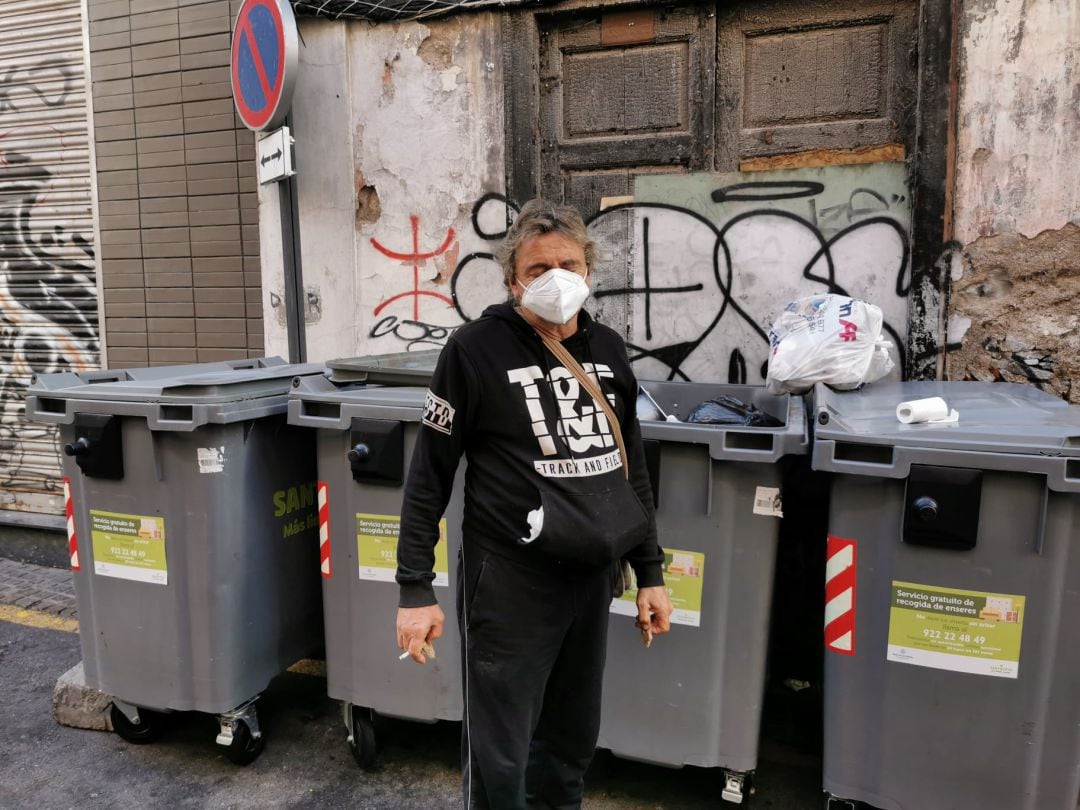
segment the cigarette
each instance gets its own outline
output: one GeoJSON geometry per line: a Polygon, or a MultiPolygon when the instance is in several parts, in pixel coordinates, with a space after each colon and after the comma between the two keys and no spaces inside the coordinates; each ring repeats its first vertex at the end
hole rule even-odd
{"type": "MultiPolygon", "coordinates": [[[[421,650],[422,655],[427,659],[433,659],[436,657],[434,648],[429,644],[425,643],[421,650]]],[[[407,650],[401,654],[398,659],[400,661],[410,657],[411,653],[407,650]]]]}

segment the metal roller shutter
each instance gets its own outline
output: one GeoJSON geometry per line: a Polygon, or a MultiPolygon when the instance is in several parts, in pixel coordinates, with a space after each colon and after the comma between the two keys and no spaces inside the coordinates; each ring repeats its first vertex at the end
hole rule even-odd
{"type": "Polygon", "coordinates": [[[96,368],[99,363],[98,307],[93,237],[93,220],[81,9],[79,0],[1,0],[0,5],[0,510],[62,514],[63,504],[56,430],[25,421],[23,410],[25,390],[33,373],[96,368]]]}

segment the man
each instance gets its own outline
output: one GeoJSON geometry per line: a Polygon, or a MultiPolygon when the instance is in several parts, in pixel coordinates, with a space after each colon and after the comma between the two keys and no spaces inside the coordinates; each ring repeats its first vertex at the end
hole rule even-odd
{"type": "Polygon", "coordinates": [[[513,304],[494,305],[448,340],[433,376],[405,490],[397,576],[401,594],[397,625],[399,647],[424,664],[423,646],[440,637],[445,620],[432,591],[435,542],[462,452],[467,456],[462,551],[458,568],[458,620],[461,631],[464,684],[463,781],[466,808],[580,808],[584,775],[597,743],[609,607],[619,559],[626,558],[636,572],[638,623],[646,635],[668,632],[671,606],[663,581],[651,491],[636,414],[637,385],[621,338],[582,311],[596,250],[577,211],[536,199],[524,206],[498,253],[513,304]],[[620,424],[631,468],[628,481],[611,424],[584,386],[546,349],[540,334],[559,340],[600,386],[620,424]]]}

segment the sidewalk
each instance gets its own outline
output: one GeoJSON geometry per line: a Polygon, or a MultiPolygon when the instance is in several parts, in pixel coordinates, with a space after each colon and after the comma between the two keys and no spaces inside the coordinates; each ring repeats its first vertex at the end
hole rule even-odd
{"type": "Polygon", "coordinates": [[[0,557],[0,605],[29,609],[60,618],[77,619],[77,611],[72,574],[69,569],[58,569],[18,562],[0,557]]]}
{"type": "MultiPolygon", "coordinates": [[[[172,714],[162,738],[155,746],[130,746],[111,734],[57,725],[57,703],[86,718],[102,708],[93,699],[106,697],[73,683],[66,694],[53,686],[76,669],[80,651],[71,570],[47,568],[0,558],[0,651],[6,671],[0,689],[0,807],[25,808],[68,806],[122,810],[151,806],[246,807],[354,807],[375,810],[428,810],[460,808],[460,724],[443,722],[430,726],[380,717],[380,757],[374,771],[359,771],[347,749],[339,702],[328,697],[323,662],[302,662],[274,680],[260,698],[260,715],[268,734],[267,752],[245,769],[230,764],[215,746],[216,722],[207,715],[183,712],[172,714]]],[[[719,774],[714,769],[666,769],[620,760],[601,750],[589,772],[585,805],[588,810],[696,810],[718,806],[719,774]]],[[[754,806],[767,810],[812,810],[820,807],[820,764],[764,741],[754,806]]]]}

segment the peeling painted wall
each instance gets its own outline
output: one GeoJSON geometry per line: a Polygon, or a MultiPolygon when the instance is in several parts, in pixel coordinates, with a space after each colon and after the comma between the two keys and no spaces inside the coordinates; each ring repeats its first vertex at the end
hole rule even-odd
{"type": "MultiPolygon", "coordinates": [[[[430,24],[379,25],[307,22],[294,112],[304,279],[310,311],[307,326],[308,356],[313,360],[441,346],[455,329],[507,296],[492,254],[516,206],[502,194],[505,168],[502,65],[499,17],[477,14],[430,24]]],[[[583,211],[602,250],[589,309],[627,336],[641,375],[756,383],[764,380],[768,327],[788,299],[829,288],[881,304],[895,344],[903,343],[909,279],[910,196],[903,163],[888,163],[746,173],[640,176],[633,185],[633,202],[620,208],[583,211]],[[716,201],[713,191],[742,189],[716,201]]],[[[284,354],[287,346],[277,229],[276,188],[263,189],[264,268],[269,351],[284,354]]]]}
{"type": "MultiPolygon", "coordinates": [[[[457,326],[478,315],[485,303],[504,298],[500,275],[490,255],[506,226],[503,71],[500,15],[494,11],[427,23],[385,24],[304,21],[301,71],[294,110],[309,357],[313,360],[441,345],[457,326]]],[[[1071,300],[1077,286],[1076,227],[1080,220],[1080,171],[1072,154],[1080,140],[1080,58],[1070,33],[1080,30],[1078,3],[1043,0],[964,0],[960,22],[958,127],[952,208],[954,241],[943,248],[941,263],[951,268],[951,288],[942,303],[949,344],[946,373],[951,379],[1024,379],[1080,402],[1076,363],[1079,329],[1071,300]]],[[[759,381],[761,361],[755,348],[774,313],[753,303],[766,273],[734,274],[741,287],[717,299],[749,308],[746,318],[702,295],[661,317],[668,303],[653,295],[648,319],[641,295],[613,293],[590,304],[642,350],[640,369],[644,375],[759,381]]],[[[897,268],[899,244],[882,226],[874,238],[868,228],[851,241],[849,279],[835,283],[882,305],[901,339],[907,268],[897,268]]],[[[275,187],[261,189],[267,350],[285,354],[286,343],[275,187]]],[[[610,214],[586,211],[596,233],[620,250],[628,291],[642,281],[643,214],[639,211],[615,229],[610,214]]],[[[707,219],[705,231],[722,229],[739,212],[682,205],[675,197],[696,192],[700,177],[671,175],[637,182],[635,206],[657,201],[677,204],[707,219]]],[[[649,284],[680,284],[692,265],[669,262],[670,273],[660,272],[676,246],[693,247],[672,224],[678,211],[651,217],[649,240],[670,245],[656,252],[649,284]]],[[[826,182],[826,197],[835,191],[856,220],[873,215],[849,194],[870,187],[892,206],[903,185],[866,186],[851,167],[826,182]]],[[[743,232],[732,258],[739,263],[741,246],[752,247],[746,267],[767,259],[770,225],[762,218],[732,228],[743,232]]],[[[808,292],[815,279],[805,276],[789,292],[808,292]]],[[[906,230],[907,205],[890,212],[906,230]]],[[[768,173],[746,173],[746,181],[763,180],[768,173]]],[[[620,279],[598,279],[617,291],[620,279]]],[[[730,183],[715,175],[706,184],[730,183]]]]}
{"type": "Polygon", "coordinates": [[[1080,325],[1076,302],[1080,287],[1080,167],[1076,152],[1080,135],[1080,3],[1045,0],[967,0],[963,4],[960,35],[960,73],[954,214],[955,241],[949,313],[947,375],[952,379],[1028,381],[1080,403],[1080,325]]]}
{"type": "Polygon", "coordinates": [[[961,27],[961,83],[958,113],[955,237],[965,245],[982,236],[1014,232],[1030,238],[1045,230],[1057,230],[1080,215],[1080,184],[1076,152],[1080,132],[1080,3],[1062,0],[964,0],[961,27]]]}
{"type": "MultiPolygon", "coordinates": [[[[304,280],[309,306],[307,330],[308,357],[313,360],[404,349],[406,344],[430,339],[440,344],[462,320],[450,297],[451,276],[460,259],[485,245],[472,228],[472,206],[484,192],[500,192],[504,185],[502,61],[499,16],[484,12],[430,23],[381,24],[304,21],[301,71],[293,107],[304,280]]],[[[261,192],[265,295],[268,352],[287,354],[276,188],[266,187],[261,192]]],[[[473,274],[473,283],[501,285],[498,274],[473,274]]]]}

